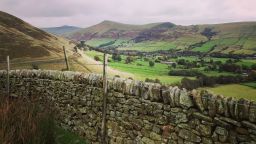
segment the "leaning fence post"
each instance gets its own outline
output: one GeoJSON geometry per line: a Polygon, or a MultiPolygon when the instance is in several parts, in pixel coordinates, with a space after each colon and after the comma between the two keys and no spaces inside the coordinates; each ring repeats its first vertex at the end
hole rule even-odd
{"type": "Polygon", "coordinates": [[[104,90],[103,95],[103,102],[102,117],[102,129],[101,127],[102,133],[101,131],[102,135],[102,144],[106,144],[107,143],[106,140],[106,121],[107,105],[107,71],[106,67],[107,69],[108,56],[105,52],[104,54],[103,65],[103,92],[104,90]]]}
{"type": "Polygon", "coordinates": [[[10,65],[9,56],[7,56],[7,96],[9,99],[10,95],[10,73],[9,75],[10,71],[10,65]]]}
{"type": "Polygon", "coordinates": [[[68,59],[67,56],[65,46],[63,46],[64,55],[66,64],[66,67],[68,71],[70,70],[69,67],[68,59]]]}

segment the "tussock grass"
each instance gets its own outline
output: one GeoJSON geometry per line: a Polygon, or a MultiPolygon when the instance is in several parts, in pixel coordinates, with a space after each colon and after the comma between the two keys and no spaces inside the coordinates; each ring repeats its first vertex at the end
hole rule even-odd
{"type": "Polygon", "coordinates": [[[0,143],[3,144],[51,144],[55,142],[54,135],[54,117],[53,113],[50,109],[49,103],[43,104],[48,106],[42,106],[41,100],[34,97],[27,99],[23,98],[19,98],[11,100],[5,97],[1,97],[0,106],[0,143]]]}

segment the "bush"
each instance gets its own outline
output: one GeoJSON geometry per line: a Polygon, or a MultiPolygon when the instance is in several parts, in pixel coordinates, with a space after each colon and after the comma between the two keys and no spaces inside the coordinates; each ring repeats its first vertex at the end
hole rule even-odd
{"type": "Polygon", "coordinates": [[[39,66],[37,64],[33,63],[32,65],[32,69],[38,70],[39,68],[39,66]]]}
{"type": "Polygon", "coordinates": [[[54,127],[55,125],[54,120],[53,113],[50,109],[50,106],[48,102],[44,102],[48,106],[44,105],[42,109],[42,100],[37,99],[33,97],[29,99],[19,98],[13,100],[9,100],[6,98],[0,97],[0,143],[7,144],[23,144],[21,143],[28,144],[51,144],[55,142],[54,131],[54,127]]]}
{"type": "Polygon", "coordinates": [[[187,78],[183,78],[181,81],[181,85],[182,87],[187,89],[190,90],[195,89],[201,86],[199,80],[195,79],[197,80],[192,80],[187,78]]]}
{"type": "Polygon", "coordinates": [[[129,56],[127,57],[126,58],[125,63],[128,64],[132,62],[133,62],[133,58],[129,56]]]}
{"type": "Polygon", "coordinates": [[[154,79],[156,80],[153,79],[147,78],[146,77],[145,82],[156,83],[162,84],[161,83],[159,79],[154,79]]]}
{"type": "Polygon", "coordinates": [[[100,60],[99,56],[94,56],[94,60],[96,61],[100,61],[101,59],[100,60]]]}
{"type": "Polygon", "coordinates": [[[150,67],[154,67],[155,63],[153,61],[149,61],[149,65],[150,67]]]}
{"type": "Polygon", "coordinates": [[[120,55],[116,53],[113,53],[112,55],[112,59],[115,61],[121,61],[122,59],[120,55]]]}
{"type": "Polygon", "coordinates": [[[169,73],[170,76],[199,76],[203,74],[196,70],[171,70],[169,73]]]}

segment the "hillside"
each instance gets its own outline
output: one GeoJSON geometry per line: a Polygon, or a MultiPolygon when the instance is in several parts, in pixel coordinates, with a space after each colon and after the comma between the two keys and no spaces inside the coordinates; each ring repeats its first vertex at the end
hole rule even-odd
{"type": "Polygon", "coordinates": [[[114,39],[121,38],[126,38],[128,39],[136,37],[142,31],[153,28],[153,27],[157,26],[163,23],[155,23],[143,25],[134,25],[126,24],[110,21],[104,21],[96,25],[92,26],[88,28],[81,29],[81,30],[65,34],[64,35],[64,36],[73,40],[89,40],[95,38],[116,38],[114,39]]]}
{"type": "Polygon", "coordinates": [[[4,60],[7,55],[9,55],[11,59],[20,59],[24,60],[27,59],[32,60],[30,59],[54,58],[58,58],[63,57],[63,51],[62,47],[65,46],[69,49],[73,48],[74,44],[70,43],[70,41],[63,38],[52,35],[37,28],[31,25],[16,17],[11,15],[4,12],[0,12],[0,60],[4,60]]]}
{"type": "Polygon", "coordinates": [[[242,22],[232,23],[216,24],[200,25],[182,26],[173,24],[168,22],[162,23],[158,23],[142,25],[131,25],[108,21],[103,21],[103,22],[93,26],[73,32],[65,34],[64,36],[70,39],[78,41],[85,40],[87,44],[97,47],[113,47],[122,50],[152,51],[163,50],[168,50],[172,49],[178,51],[197,51],[201,52],[210,53],[216,52],[228,54],[252,54],[256,53],[256,22],[242,22]]]}
{"type": "Polygon", "coordinates": [[[65,25],[60,27],[55,27],[41,28],[43,30],[49,33],[56,35],[64,35],[62,34],[73,32],[78,30],[81,29],[81,28],[73,26],[69,26],[65,25]]]}

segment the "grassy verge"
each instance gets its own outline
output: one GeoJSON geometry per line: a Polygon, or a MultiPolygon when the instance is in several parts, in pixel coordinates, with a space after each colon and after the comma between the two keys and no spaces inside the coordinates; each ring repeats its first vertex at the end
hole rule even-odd
{"type": "Polygon", "coordinates": [[[77,135],[69,131],[63,129],[59,127],[55,127],[55,136],[56,134],[55,140],[56,144],[86,144],[87,142],[83,139],[77,135]]]}
{"type": "Polygon", "coordinates": [[[39,99],[36,97],[30,97],[29,99],[21,97],[14,99],[7,99],[6,97],[0,96],[0,144],[18,144],[22,143],[27,144],[85,144],[86,142],[73,133],[64,130],[56,126],[54,118],[54,113],[50,106],[52,106],[50,102],[39,99]]]}

